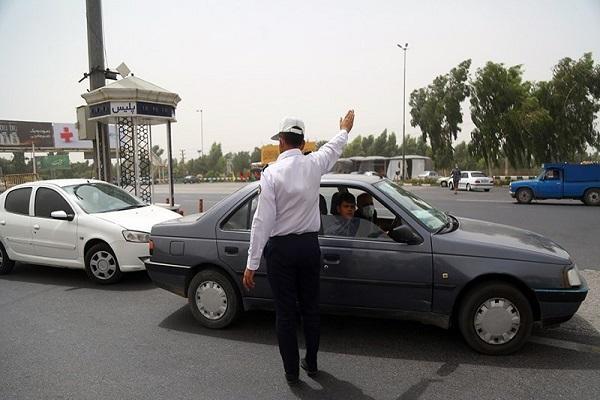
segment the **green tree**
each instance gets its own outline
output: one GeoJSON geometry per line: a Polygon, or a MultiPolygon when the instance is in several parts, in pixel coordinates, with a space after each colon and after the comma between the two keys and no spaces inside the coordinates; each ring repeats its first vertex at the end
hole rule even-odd
{"type": "Polygon", "coordinates": [[[222,148],[220,143],[212,143],[209,153],[206,160],[206,165],[208,172],[207,171],[208,176],[212,177],[222,175],[225,171],[225,158],[223,157],[222,148]]]}
{"type": "Polygon", "coordinates": [[[158,156],[159,157],[161,157],[164,153],[164,149],[163,149],[158,145],[153,145],[152,148],[152,152],[158,156]]]}
{"type": "Polygon", "coordinates": [[[255,147],[251,154],[251,162],[253,163],[262,161],[261,160],[261,150],[259,147],[255,147]]]}
{"type": "Polygon", "coordinates": [[[551,81],[538,83],[534,89],[534,94],[540,104],[548,113],[546,119],[553,121],[546,124],[546,129],[543,134],[534,137],[535,146],[534,155],[539,162],[548,161],[571,161],[586,153],[588,146],[600,150],[600,134],[595,123],[595,117],[600,110],[600,65],[594,65],[591,53],[586,53],[577,61],[567,57],[560,60],[553,70],[553,77],[551,81]]]}
{"type": "Polygon", "coordinates": [[[432,149],[432,157],[439,167],[449,167],[452,161],[452,143],[456,138],[463,120],[460,106],[462,102],[469,94],[469,87],[467,83],[471,59],[462,62],[447,74],[436,77],[432,83],[425,88],[414,90],[411,94],[409,104],[411,108],[411,123],[413,127],[419,126],[423,135],[424,139],[429,139],[432,149]]]}
{"type": "Polygon", "coordinates": [[[358,134],[351,142],[347,144],[344,150],[343,149],[342,157],[346,158],[356,156],[364,156],[365,154],[362,147],[362,137],[358,134]]]}
{"type": "Polygon", "coordinates": [[[232,157],[232,166],[234,174],[237,176],[245,171],[250,169],[250,153],[246,151],[242,151],[235,153],[232,157]]]}
{"type": "Polygon", "coordinates": [[[487,62],[484,68],[478,69],[475,78],[471,83],[471,118],[476,127],[471,133],[471,143],[474,154],[484,159],[490,176],[492,167],[498,165],[500,159],[506,155],[514,166],[524,161],[523,150],[527,148],[527,139],[520,127],[518,122],[523,112],[522,104],[528,97],[530,84],[522,82],[522,69],[520,65],[505,68],[503,64],[499,63],[487,62]]]}

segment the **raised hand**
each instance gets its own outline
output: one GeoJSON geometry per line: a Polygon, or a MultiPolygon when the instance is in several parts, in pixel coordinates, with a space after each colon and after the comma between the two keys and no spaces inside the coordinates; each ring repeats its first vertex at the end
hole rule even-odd
{"type": "Polygon", "coordinates": [[[340,118],[340,130],[345,130],[349,133],[351,130],[353,126],[354,118],[354,110],[349,110],[344,118],[340,118]]]}

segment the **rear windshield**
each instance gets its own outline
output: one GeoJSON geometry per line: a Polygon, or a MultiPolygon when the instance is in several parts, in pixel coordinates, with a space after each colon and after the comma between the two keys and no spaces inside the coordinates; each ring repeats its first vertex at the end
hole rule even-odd
{"type": "Polygon", "coordinates": [[[473,178],[474,177],[485,177],[487,176],[483,173],[479,172],[475,172],[471,174],[473,178]]]}

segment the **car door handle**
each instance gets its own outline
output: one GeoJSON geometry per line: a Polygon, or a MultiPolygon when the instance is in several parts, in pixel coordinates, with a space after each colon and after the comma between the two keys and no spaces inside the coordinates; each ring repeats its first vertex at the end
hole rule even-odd
{"type": "Polygon", "coordinates": [[[238,247],[234,247],[227,246],[224,250],[226,255],[237,255],[239,250],[238,247]]]}
{"type": "Polygon", "coordinates": [[[40,228],[41,227],[37,224],[33,226],[34,231],[35,230],[39,230],[40,228]]]}
{"type": "Polygon", "coordinates": [[[325,254],[323,257],[324,262],[328,264],[339,264],[340,262],[340,256],[336,254],[325,254]]]}

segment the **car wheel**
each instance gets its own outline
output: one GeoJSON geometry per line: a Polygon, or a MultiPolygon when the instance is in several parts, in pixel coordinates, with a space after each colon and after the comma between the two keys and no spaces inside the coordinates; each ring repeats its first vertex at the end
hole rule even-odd
{"type": "Polygon", "coordinates": [[[449,182],[448,185],[449,189],[452,190],[454,189],[454,184],[451,182],[449,182]]]}
{"type": "Polygon", "coordinates": [[[467,184],[466,186],[466,190],[469,191],[471,191],[471,187],[470,184],[467,184]]]}
{"type": "Polygon", "coordinates": [[[7,252],[1,242],[0,245],[0,275],[5,275],[10,273],[13,269],[15,262],[9,258],[7,252]]]}
{"type": "Polygon", "coordinates": [[[112,250],[106,243],[100,243],[91,247],[85,255],[85,269],[88,276],[94,282],[102,284],[110,284],[118,282],[122,277],[122,273],[119,267],[117,259],[112,250]]]}
{"type": "Polygon", "coordinates": [[[490,189],[484,189],[485,192],[490,192],[490,189]]]}
{"type": "Polygon", "coordinates": [[[600,205],[600,190],[598,189],[588,189],[585,194],[584,197],[584,203],[587,205],[592,206],[596,206],[600,205]]]}
{"type": "Polygon", "coordinates": [[[442,187],[446,187],[448,186],[447,182],[442,182],[444,181],[440,182],[440,186],[442,187]]]}
{"type": "Polygon", "coordinates": [[[481,285],[470,291],[462,301],[458,317],[459,327],[463,337],[469,346],[478,352],[491,355],[502,355],[514,353],[523,346],[531,334],[533,323],[533,315],[530,303],[521,291],[511,285],[501,282],[490,282],[481,285]]]}
{"type": "Polygon", "coordinates": [[[522,188],[517,190],[516,197],[517,201],[522,204],[530,204],[533,198],[533,194],[531,190],[527,188],[522,188]]]}
{"type": "Polygon", "coordinates": [[[217,329],[226,327],[235,321],[239,314],[241,299],[231,282],[223,273],[211,269],[200,271],[192,280],[188,289],[188,299],[190,307],[195,318],[204,326],[208,328],[217,329]]]}

